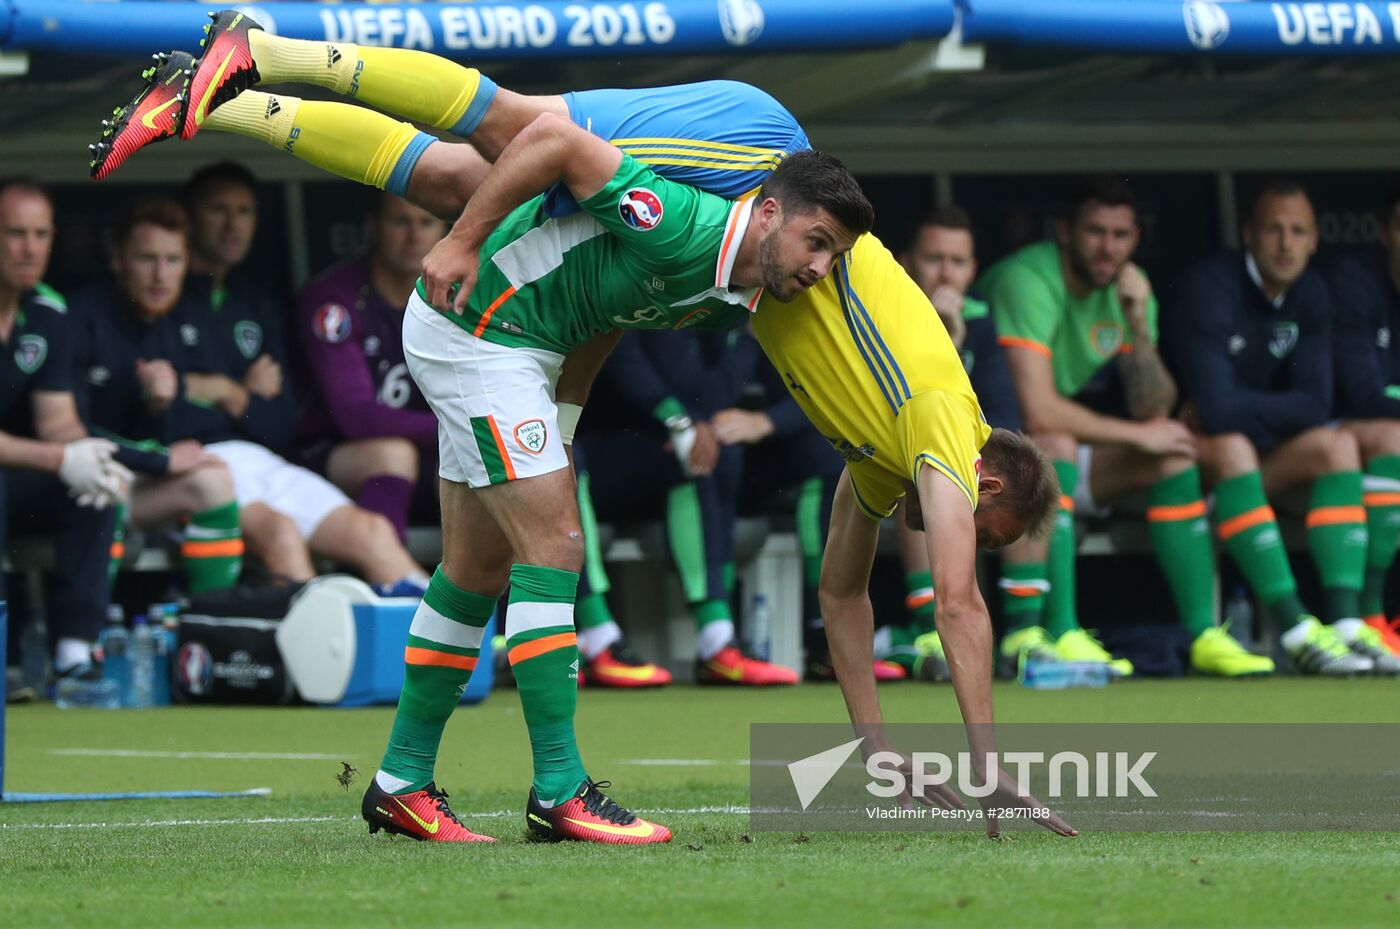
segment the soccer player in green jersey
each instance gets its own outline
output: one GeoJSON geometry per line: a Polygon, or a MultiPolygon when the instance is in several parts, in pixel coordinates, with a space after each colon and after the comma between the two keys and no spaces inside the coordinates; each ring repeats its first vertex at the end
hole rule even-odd
{"type": "Polygon", "coordinates": [[[516,153],[483,180],[457,227],[473,248],[462,272],[442,271],[441,252],[432,253],[405,316],[404,343],[410,370],[439,419],[444,556],[409,636],[407,682],[387,754],[363,807],[370,824],[420,834],[446,810],[431,782],[434,748],[480,647],[481,631],[500,592],[510,583],[507,644],[535,754],[535,777],[526,815],[530,829],[542,838],[637,844],[669,840],[669,829],[637,818],[605,797],[586,773],[572,734],[579,658],[571,612],[584,548],[566,449],[571,428],[559,422],[554,391],[567,352],[623,328],[733,325],[755,307],[760,293],[789,299],[821,278],[871,223],[874,213],[852,177],[834,158],[813,151],[794,154],[771,176],[756,199],[733,203],[663,178],[614,147],[559,117],[544,115],[510,144],[516,153]],[[582,211],[553,218],[541,196],[512,212],[508,208],[561,177],[582,211]]]}
{"type": "Polygon", "coordinates": [[[1140,236],[1131,189],[1121,180],[1104,178],[1083,183],[1059,229],[1059,240],[1028,245],[990,268],[975,285],[992,307],[1029,433],[1053,460],[1061,483],[1061,509],[1048,543],[1026,538],[1007,548],[1003,581],[1009,630],[1000,647],[1004,670],[1011,671],[1028,657],[1107,663],[1115,675],[1131,675],[1132,663],[1112,656],[1079,625],[1075,601],[1074,510],[1118,502],[1134,493],[1146,492],[1148,521],[1154,550],[1174,597],[1182,621],[1192,636],[1191,663],[1196,672],[1224,676],[1267,674],[1274,670],[1271,660],[1250,653],[1214,623],[1214,562],[1194,438],[1184,425],[1168,417],[1177,399],[1176,385],[1157,352],[1157,303],[1146,275],[1130,260],[1140,236]],[[1107,391],[1094,393],[1102,372],[1111,383],[1107,391]]]}

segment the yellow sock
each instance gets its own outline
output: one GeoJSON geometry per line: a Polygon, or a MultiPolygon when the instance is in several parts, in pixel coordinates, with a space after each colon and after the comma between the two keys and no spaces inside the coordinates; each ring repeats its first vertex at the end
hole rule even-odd
{"type": "Polygon", "coordinates": [[[331,102],[305,101],[295,97],[247,91],[210,113],[204,127],[255,138],[332,173],[363,184],[404,194],[414,162],[432,138],[409,125],[363,107],[331,102]]]}
{"type": "Polygon", "coordinates": [[[293,39],[273,35],[261,30],[254,30],[248,33],[249,46],[260,76],[260,84],[294,82],[308,83],[328,88],[343,94],[351,92],[360,50],[355,44],[293,39]]]}
{"type": "Polygon", "coordinates": [[[250,46],[262,83],[301,82],[322,86],[363,101],[383,110],[467,137],[480,122],[495,95],[495,84],[474,68],[465,67],[440,56],[421,51],[285,38],[257,30],[248,33],[250,46]]]}
{"type": "Polygon", "coordinates": [[[359,99],[376,107],[465,137],[475,129],[495,93],[495,85],[475,68],[467,68],[441,57],[420,51],[365,46],[357,48],[359,59],[358,89],[350,92],[359,99]]]}

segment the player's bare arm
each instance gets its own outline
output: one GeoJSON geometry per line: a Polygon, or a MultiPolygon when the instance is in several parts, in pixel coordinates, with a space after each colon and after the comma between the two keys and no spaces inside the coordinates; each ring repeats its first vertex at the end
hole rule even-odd
{"type": "Polygon", "coordinates": [[[1120,274],[1117,284],[1119,302],[1131,339],[1132,351],[1119,356],[1118,363],[1124,382],[1129,411],[1134,419],[1146,421],[1169,415],[1178,397],[1176,384],[1167,369],[1153,340],[1148,323],[1147,309],[1151,294],[1150,284],[1146,276],[1136,264],[1129,262],[1120,274]]]}
{"type": "Polygon", "coordinates": [[[32,400],[35,431],[41,441],[51,443],[66,443],[85,438],[88,434],[78,414],[73,394],[65,391],[35,391],[32,400]]]}
{"type": "Polygon", "coordinates": [[[1141,422],[1100,415],[1072,400],[1060,396],[1056,389],[1051,358],[1034,349],[1007,345],[1006,355],[1029,434],[1065,433],[1084,443],[1128,445],[1153,454],[1182,454],[1195,457],[1195,443],[1189,431],[1178,423],[1162,418],[1141,422]]]}
{"type": "Polygon", "coordinates": [[[598,334],[568,353],[564,360],[556,389],[556,404],[572,404],[582,407],[585,403],[597,374],[621,337],[622,329],[598,334]]]}
{"type": "MultiPolygon", "coordinates": [[[[988,777],[997,778],[997,791],[981,800],[984,810],[1011,807],[1043,808],[1035,798],[1021,792],[1017,784],[996,765],[990,770],[986,764],[987,755],[996,753],[991,682],[993,636],[990,617],[976,581],[977,530],[966,495],[949,478],[931,467],[922,467],[917,480],[918,503],[926,530],[925,539],[939,607],[935,621],[951,672],[954,689],[964,721],[976,782],[983,783],[988,777]]],[[[1062,835],[1073,835],[1077,832],[1055,814],[1034,821],[1062,835]]],[[[996,817],[988,815],[985,825],[989,836],[999,836],[1000,824],[996,817]]]]}
{"type": "Polygon", "coordinates": [[[857,505],[849,471],[840,476],[833,500],[830,526],[824,554],[819,589],[820,604],[833,664],[852,724],[860,730],[863,726],[878,730],[882,720],[872,668],[873,609],[869,596],[869,579],[878,540],[879,524],[862,513],[857,505]]]}
{"type": "Polygon", "coordinates": [[[478,253],[492,231],[509,212],[560,181],[580,200],[599,192],[616,173],[622,157],[620,150],[556,114],[546,113],[536,118],[507,145],[491,170],[487,173],[451,231],[423,260],[423,277],[430,304],[462,314],[478,272],[478,253]],[[454,300],[449,298],[452,285],[461,284],[454,300]]]}

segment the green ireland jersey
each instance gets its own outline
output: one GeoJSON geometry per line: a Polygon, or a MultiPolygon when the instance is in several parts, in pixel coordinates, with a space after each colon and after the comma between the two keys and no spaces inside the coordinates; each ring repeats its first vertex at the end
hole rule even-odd
{"type": "MultiPolygon", "coordinates": [[[[1066,397],[1076,395],[1108,360],[1132,351],[1132,337],[1125,323],[1115,285],[1095,290],[1083,298],[1070,294],[1065,283],[1058,243],[1047,241],[1025,246],[986,270],[974,287],[991,306],[1001,345],[1031,349],[1051,358],[1057,392],[1066,397]]],[[[1146,311],[1148,329],[1154,345],[1158,337],[1158,307],[1155,296],[1150,296],[1146,311]]]]}
{"type": "MultiPolygon", "coordinates": [[[[731,290],[729,281],[752,208],[752,201],[736,203],[666,179],[624,153],[617,173],[596,195],[578,202],[583,211],[562,217],[549,216],[541,196],[510,213],[483,246],[479,278],[462,317],[448,312],[447,317],[486,341],[565,353],[597,334],[616,329],[726,328],[741,324],[757,305],[762,289],[731,290]]],[[[426,300],[421,278],[417,293],[426,300]]]]}

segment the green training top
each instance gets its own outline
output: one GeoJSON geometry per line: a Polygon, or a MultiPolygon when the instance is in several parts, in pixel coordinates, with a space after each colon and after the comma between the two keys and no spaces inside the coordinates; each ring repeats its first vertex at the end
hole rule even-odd
{"type": "MultiPolygon", "coordinates": [[[[762,289],[732,290],[728,283],[752,208],[751,201],[736,203],[666,179],[625,154],[615,176],[595,195],[579,202],[582,212],[556,218],[547,214],[543,197],[534,199],[509,214],[487,240],[482,252],[479,278],[463,316],[447,313],[448,318],[488,342],[566,353],[596,334],[615,329],[725,328],[741,324],[757,304],[762,289]]],[[[418,294],[426,300],[422,279],[418,280],[418,294]]]]}
{"type": "MultiPolygon", "coordinates": [[[[1002,345],[1034,349],[1051,358],[1057,392],[1066,397],[1075,395],[1105,363],[1119,355],[1132,352],[1132,340],[1119,303],[1116,286],[1100,287],[1081,299],[1070,294],[1065,283],[1058,243],[1046,241],[1026,246],[992,266],[980,278],[974,287],[991,306],[1002,345]]],[[[1146,313],[1149,332],[1154,345],[1158,338],[1158,306],[1154,295],[1149,297],[1146,313]]]]}

